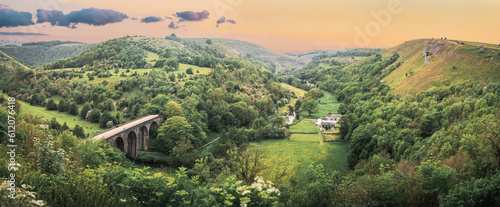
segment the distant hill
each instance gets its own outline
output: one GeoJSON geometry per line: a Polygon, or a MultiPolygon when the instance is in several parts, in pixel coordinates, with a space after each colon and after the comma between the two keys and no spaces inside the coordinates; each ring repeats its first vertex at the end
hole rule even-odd
{"type": "Polygon", "coordinates": [[[469,80],[483,83],[500,80],[500,46],[491,44],[453,40],[446,40],[420,39],[405,42],[397,46],[381,52],[384,57],[390,56],[397,52],[402,57],[392,65],[403,63],[395,70],[388,75],[383,81],[398,93],[407,94],[417,93],[435,86],[457,83],[465,80],[469,80]]]}
{"type": "Polygon", "coordinates": [[[64,41],[66,42],[58,41],[49,41],[47,42],[42,42],[24,43],[20,46],[16,45],[8,45],[0,46],[0,50],[4,52],[10,56],[15,58],[27,66],[31,67],[38,66],[55,61],[56,60],[71,57],[79,54],[95,45],[96,44],[87,44],[78,42],[64,41]]]}
{"type": "MultiPolygon", "coordinates": [[[[292,56],[287,54],[269,49],[254,43],[236,40],[228,39],[210,39],[212,42],[212,47],[222,51],[228,56],[233,57],[241,56],[253,61],[275,66],[276,71],[280,71],[284,69],[299,68],[303,67],[311,61],[308,59],[292,56]]],[[[191,40],[199,43],[206,44],[206,38],[191,38],[185,40],[191,40]]]]}
{"type": "Polygon", "coordinates": [[[253,43],[235,40],[225,39],[210,39],[207,44],[207,38],[187,39],[183,39],[176,37],[157,38],[139,37],[136,36],[132,37],[128,36],[121,38],[114,39],[99,44],[82,52],[78,55],[72,57],[66,60],[60,60],[53,62],[49,68],[62,68],[82,67],[85,65],[93,65],[94,60],[102,61],[106,59],[108,64],[114,62],[118,67],[127,68],[146,68],[155,67],[156,61],[162,59],[176,57],[182,63],[193,64],[202,67],[214,67],[212,59],[218,59],[231,58],[244,59],[250,64],[256,67],[263,67],[273,72],[288,69],[300,68],[308,64],[309,60],[297,57],[290,56],[280,52],[274,51],[253,43]],[[112,46],[114,51],[109,50],[105,45],[112,46]],[[131,58],[135,61],[132,61],[130,57],[138,55],[142,57],[131,58]],[[133,50],[133,54],[128,52],[133,50]]]}

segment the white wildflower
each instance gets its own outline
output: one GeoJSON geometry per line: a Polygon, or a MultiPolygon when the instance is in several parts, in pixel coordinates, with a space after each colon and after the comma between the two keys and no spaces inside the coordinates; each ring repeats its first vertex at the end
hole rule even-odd
{"type": "Polygon", "coordinates": [[[252,192],[250,190],[246,190],[242,192],[242,195],[245,195],[252,192]]]}

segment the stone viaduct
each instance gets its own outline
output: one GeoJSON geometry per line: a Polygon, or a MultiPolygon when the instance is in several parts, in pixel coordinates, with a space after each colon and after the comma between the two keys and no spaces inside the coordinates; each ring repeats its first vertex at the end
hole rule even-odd
{"type": "Polygon", "coordinates": [[[137,149],[146,150],[148,148],[150,132],[158,128],[158,126],[162,123],[163,119],[160,115],[149,115],[128,122],[96,134],[93,138],[94,141],[104,139],[114,147],[118,148],[125,153],[129,157],[134,159],[137,155],[137,149]]]}

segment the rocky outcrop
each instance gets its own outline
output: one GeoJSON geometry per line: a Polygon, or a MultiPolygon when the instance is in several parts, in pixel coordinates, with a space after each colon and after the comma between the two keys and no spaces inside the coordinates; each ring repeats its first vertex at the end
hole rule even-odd
{"type": "Polygon", "coordinates": [[[423,52],[424,58],[425,56],[425,61],[424,66],[431,62],[434,58],[436,56],[442,53],[446,47],[449,43],[445,41],[429,41],[426,46],[423,52]]]}

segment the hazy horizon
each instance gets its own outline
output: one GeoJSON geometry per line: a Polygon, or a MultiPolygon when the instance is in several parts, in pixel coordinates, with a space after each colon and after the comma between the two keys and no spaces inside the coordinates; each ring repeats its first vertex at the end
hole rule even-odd
{"type": "Polygon", "coordinates": [[[427,38],[444,38],[498,44],[500,40],[494,35],[500,33],[500,28],[494,26],[500,16],[495,8],[500,8],[500,2],[485,0],[472,2],[463,0],[455,1],[447,0],[438,2],[428,1],[396,0],[376,1],[362,0],[354,2],[344,0],[330,1],[323,0],[307,1],[286,1],[206,0],[201,1],[189,0],[181,2],[168,2],[157,0],[151,0],[143,2],[110,0],[106,1],[64,0],[55,1],[49,0],[22,0],[11,2],[1,0],[0,11],[0,40],[29,42],[57,40],[96,43],[128,35],[132,36],[139,35],[149,37],[164,37],[173,33],[183,38],[225,38],[252,42],[274,50],[284,52],[301,53],[319,50],[366,47],[371,48],[386,48],[395,46],[409,40],[427,38]],[[25,35],[21,33],[37,33],[43,35],[25,35]],[[8,33],[17,33],[17,35],[5,35],[8,33]],[[26,19],[20,21],[20,16],[26,19]]]}

